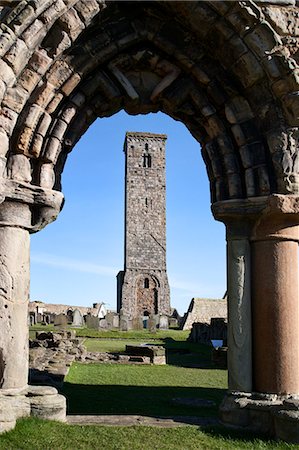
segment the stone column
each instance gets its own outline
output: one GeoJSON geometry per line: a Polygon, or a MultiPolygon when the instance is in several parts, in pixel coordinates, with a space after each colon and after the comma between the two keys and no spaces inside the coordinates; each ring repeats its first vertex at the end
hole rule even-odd
{"type": "Polygon", "coordinates": [[[13,180],[1,179],[0,206],[0,433],[10,430],[14,427],[17,418],[31,415],[65,421],[66,412],[66,403],[65,398],[57,394],[56,388],[46,389],[42,387],[28,387],[28,355],[29,351],[28,328],[29,270],[29,259],[30,245],[29,233],[38,231],[56,218],[62,206],[63,198],[61,193],[32,186],[27,183],[15,182],[13,180]]]}
{"type": "Polygon", "coordinates": [[[212,211],[215,219],[223,222],[226,227],[227,251],[227,288],[228,310],[228,384],[229,392],[252,392],[252,345],[251,302],[251,259],[250,238],[253,224],[257,213],[264,204],[264,199],[258,199],[249,202],[245,200],[232,200],[215,203],[212,207],[212,211]]]}
{"type": "Polygon", "coordinates": [[[0,388],[4,390],[21,391],[27,388],[28,372],[28,310],[29,288],[29,231],[22,227],[31,223],[31,213],[28,205],[6,202],[0,206],[0,330],[0,388]]]}
{"type": "MultiPolygon", "coordinates": [[[[252,361],[251,316],[251,292],[250,285],[251,281],[250,252],[250,246],[248,238],[244,232],[238,233],[235,226],[227,225],[227,285],[228,307],[228,383],[229,391],[235,391],[250,392],[252,389],[252,361]]],[[[246,223],[243,229],[247,229],[246,223]]]]}
{"type": "Polygon", "coordinates": [[[252,238],[252,283],[254,382],[253,387],[256,392],[282,394],[299,394],[299,295],[298,278],[299,206],[299,198],[294,196],[281,196],[277,195],[271,197],[267,206],[255,226],[252,238]]]}

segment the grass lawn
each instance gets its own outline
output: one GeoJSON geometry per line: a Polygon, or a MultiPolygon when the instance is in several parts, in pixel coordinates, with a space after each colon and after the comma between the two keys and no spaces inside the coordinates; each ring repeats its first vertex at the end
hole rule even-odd
{"type": "MultiPolygon", "coordinates": [[[[219,404],[227,388],[227,371],[213,368],[210,360],[211,347],[185,342],[189,332],[181,332],[176,330],[158,331],[152,334],[145,330],[126,332],[109,331],[101,333],[95,330],[79,329],[76,334],[87,338],[84,343],[90,351],[122,351],[126,344],[137,344],[143,342],[152,342],[166,347],[168,366],[145,366],[102,364],[73,364],[64,384],[62,392],[67,398],[68,414],[125,414],[155,416],[187,416],[216,417],[219,404]],[[205,399],[214,401],[214,406],[203,407],[187,405],[172,399],[205,399]],[[203,368],[191,368],[189,364],[204,363],[203,368]]],[[[165,428],[135,426],[131,427],[87,426],[69,425],[48,421],[28,418],[19,420],[16,429],[0,436],[0,450],[150,450],[190,450],[211,449],[215,450],[238,449],[258,450],[263,449],[298,449],[298,445],[273,442],[235,431],[229,431],[221,427],[200,428],[196,426],[165,428]]],[[[54,328],[45,326],[31,328],[31,332],[42,329],[46,331],[54,328]]]]}
{"type": "Polygon", "coordinates": [[[62,393],[67,397],[69,414],[136,414],[157,416],[178,415],[194,415],[207,416],[216,415],[219,404],[224,395],[227,384],[227,373],[223,370],[206,370],[178,367],[169,365],[161,366],[146,365],[142,366],[107,364],[92,364],[86,365],[78,363],[72,365],[63,387],[62,393]],[[215,401],[215,407],[202,408],[179,405],[173,402],[172,398],[203,398],[215,401]]]}
{"type": "Polygon", "coordinates": [[[71,426],[49,421],[42,421],[31,418],[19,420],[16,429],[0,436],[0,448],[4,450],[202,450],[228,450],[232,449],[241,450],[245,449],[250,450],[279,450],[299,449],[296,445],[266,441],[241,434],[233,431],[229,432],[219,427],[202,430],[197,427],[187,427],[167,429],[148,427],[118,427],[96,426],[71,426]]]}
{"type": "Polygon", "coordinates": [[[152,334],[148,329],[136,330],[126,331],[110,330],[106,330],[101,331],[93,329],[83,328],[76,328],[76,335],[80,337],[100,338],[109,339],[136,339],[141,340],[145,339],[146,341],[150,339],[155,340],[162,340],[168,338],[175,340],[181,341],[185,341],[189,335],[191,331],[186,331],[173,329],[167,330],[158,330],[152,334]]]}
{"type": "MultiPolygon", "coordinates": [[[[186,340],[190,333],[189,331],[178,330],[174,329],[166,330],[158,330],[153,333],[148,330],[144,329],[140,330],[122,331],[114,330],[98,330],[86,328],[73,328],[69,326],[66,328],[75,330],[78,337],[100,338],[107,339],[126,339],[135,340],[133,339],[144,340],[162,340],[168,338],[175,340],[182,341],[186,340]]],[[[36,325],[30,326],[29,331],[31,338],[35,337],[35,331],[61,331],[56,327],[53,324],[49,325],[44,325],[38,324],[36,325]]]]}

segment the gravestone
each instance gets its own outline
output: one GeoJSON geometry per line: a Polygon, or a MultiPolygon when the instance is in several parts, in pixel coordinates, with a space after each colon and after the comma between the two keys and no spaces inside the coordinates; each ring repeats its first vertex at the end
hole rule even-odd
{"type": "Polygon", "coordinates": [[[67,317],[63,314],[59,314],[54,317],[54,326],[61,329],[66,329],[67,327],[67,317]]]}
{"type": "Polygon", "coordinates": [[[114,314],[113,319],[113,328],[119,328],[120,323],[119,316],[118,314],[114,314]]]}
{"type": "Polygon", "coordinates": [[[106,324],[106,328],[110,329],[113,328],[113,323],[114,313],[112,312],[107,312],[106,317],[105,315],[106,324]]]}
{"type": "Polygon", "coordinates": [[[149,331],[150,332],[152,333],[156,333],[157,329],[156,326],[156,322],[155,318],[151,315],[148,319],[147,323],[147,327],[149,331]]]}
{"type": "Polygon", "coordinates": [[[73,321],[72,326],[77,327],[82,327],[84,324],[84,320],[82,315],[79,309],[75,309],[73,313],[73,321]]]}
{"type": "Polygon", "coordinates": [[[100,319],[99,322],[99,327],[102,329],[108,329],[108,323],[106,319],[100,319]]]}
{"type": "Polygon", "coordinates": [[[99,321],[98,317],[93,316],[89,315],[87,315],[86,318],[86,327],[89,328],[98,330],[99,328],[99,321]]]}
{"type": "MultiPolygon", "coordinates": [[[[142,317],[136,317],[132,319],[132,328],[135,330],[140,330],[144,328],[144,324],[143,319],[142,317]]],[[[147,318],[148,320],[148,317],[147,318]]]]}
{"type": "Polygon", "coordinates": [[[128,331],[129,329],[129,319],[127,315],[123,314],[121,314],[120,317],[120,330],[123,331],[128,331]]]}
{"type": "Polygon", "coordinates": [[[166,315],[162,315],[160,316],[159,325],[159,329],[165,330],[169,328],[169,321],[167,316],[166,315]]]}

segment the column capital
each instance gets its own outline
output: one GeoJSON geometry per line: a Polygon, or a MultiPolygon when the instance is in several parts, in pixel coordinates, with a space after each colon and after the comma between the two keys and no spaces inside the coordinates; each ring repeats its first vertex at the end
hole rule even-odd
{"type": "Polygon", "coordinates": [[[61,192],[43,188],[27,183],[12,180],[2,179],[0,182],[0,226],[6,226],[17,227],[25,229],[32,233],[36,232],[55,220],[62,208],[64,200],[64,196],[61,192]]]}
{"type": "Polygon", "coordinates": [[[293,195],[288,195],[274,194],[266,197],[256,197],[245,199],[240,199],[217,202],[212,205],[212,212],[215,219],[224,223],[227,229],[227,239],[237,239],[248,238],[253,241],[273,239],[290,240],[299,241],[299,232],[296,225],[299,225],[299,196],[293,195]]]}
{"type": "Polygon", "coordinates": [[[299,242],[299,196],[291,195],[282,195],[277,194],[269,196],[266,207],[262,210],[261,214],[255,222],[252,232],[251,241],[263,241],[267,240],[284,241],[282,240],[299,242]]]}

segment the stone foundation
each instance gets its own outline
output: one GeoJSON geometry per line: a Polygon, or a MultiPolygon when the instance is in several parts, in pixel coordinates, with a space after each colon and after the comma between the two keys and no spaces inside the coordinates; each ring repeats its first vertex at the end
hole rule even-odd
{"type": "Polygon", "coordinates": [[[261,434],[271,438],[284,440],[293,443],[299,443],[299,396],[295,395],[283,395],[251,393],[234,392],[227,395],[224,399],[220,407],[220,418],[223,424],[226,426],[261,434]]]}

